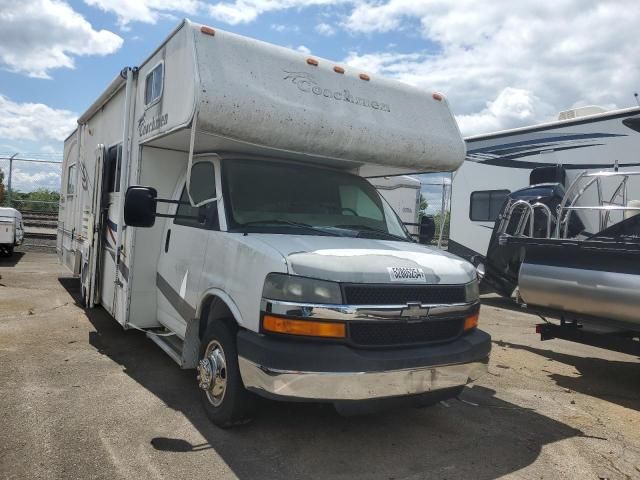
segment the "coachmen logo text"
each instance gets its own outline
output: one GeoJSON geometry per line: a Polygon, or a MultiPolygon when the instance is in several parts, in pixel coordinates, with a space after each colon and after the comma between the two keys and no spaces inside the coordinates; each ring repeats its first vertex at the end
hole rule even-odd
{"type": "Polygon", "coordinates": [[[336,91],[320,86],[311,75],[305,72],[295,72],[284,70],[285,74],[284,80],[290,80],[301,91],[307,93],[325,97],[337,101],[343,101],[369,108],[386,112],[390,112],[390,108],[388,104],[352,95],[347,89],[340,91],[336,91]]]}
{"type": "Polygon", "coordinates": [[[160,128],[168,123],[168,114],[161,114],[161,113],[153,117],[152,117],[150,121],[146,121],[146,113],[138,120],[138,126],[139,136],[141,137],[151,132],[160,128]]]}

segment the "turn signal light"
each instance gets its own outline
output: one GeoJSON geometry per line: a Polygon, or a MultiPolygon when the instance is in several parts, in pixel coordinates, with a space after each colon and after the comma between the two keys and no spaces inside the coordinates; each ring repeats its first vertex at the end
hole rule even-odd
{"type": "Polygon", "coordinates": [[[465,318],[464,329],[466,331],[470,330],[477,327],[479,322],[479,313],[475,313],[475,314],[469,316],[465,318]]]}
{"type": "Polygon", "coordinates": [[[264,315],[262,322],[263,330],[269,332],[293,335],[332,338],[346,338],[346,329],[345,324],[341,323],[324,322],[316,321],[296,320],[277,317],[269,315],[264,315]]]}

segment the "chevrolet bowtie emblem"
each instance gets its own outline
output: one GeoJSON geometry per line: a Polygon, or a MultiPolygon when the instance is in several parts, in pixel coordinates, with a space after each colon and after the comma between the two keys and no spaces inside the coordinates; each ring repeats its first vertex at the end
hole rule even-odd
{"type": "Polygon", "coordinates": [[[417,318],[424,317],[428,316],[429,311],[429,307],[423,307],[418,303],[414,304],[410,304],[405,308],[402,309],[401,313],[401,317],[410,318],[417,318]]]}

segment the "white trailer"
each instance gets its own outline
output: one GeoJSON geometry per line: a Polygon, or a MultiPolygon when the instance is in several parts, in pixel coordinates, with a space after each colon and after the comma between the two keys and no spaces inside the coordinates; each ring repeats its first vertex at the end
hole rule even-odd
{"type": "Polygon", "coordinates": [[[0,253],[8,256],[12,256],[15,246],[22,245],[24,238],[24,227],[21,213],[14,208],[0,207],[0,253]]]}
{"type": "MultiPolygon", "coordinates": [[[[595,172],[605,169],[614,169],[616,162],[621,172],[636,170],[640,165],[640,108],[636,107],[608,112],[598,107],[585,107],[560,113],[558,121],[466,138],[467,154],[464,164],[454,175],[452,190],[449,251],[468,259],[477,265],[484,263],[496,219],[504,201],[510,193],[528,186],[533,183],[542,183],[543,178],[532,178],[532,172],[541,167],[561,166],[562,178],[549,178],[548,181],[559,181],[568,187],[583,171],[595,172]]],[[[598,232],[597,216],[585,211],[579,213],[589,232],[598,232]]],[[[629,195],[631,199],[640,199],[640,192],[630,185],[629,195]]],[[[596,199],[588,195],[583,201],[594,203],[596,199]]],[[[602,192],[603,197],[611,196],[612,192],[602,192]]]]}
{"type": "Polygon", "coordinates": [[[398,176],[392,176],[368,178],[369,180],[376,188],[397,214],[412,235],[417,236],[418,232],[417,223],[419,219],[420,202],[421,194],[421,183],[419,179],[408,175],[402,175],[398,176]]]}
{"type": "Polygon", "coordinates": [[[325,401],[342,408],[399,401],[424,404],[454,395],[486,370],[490,346],[490,336],[476,328],[479,304],[475,269],[466,260],[414,243],[394,212],[365,177],[457,169],[464,157],[465,147],[445,97],[346,67],[185,20],[138,68],[125,68],[78,121],[78,129],[66,140],[57,247],[63,262],[80,274],[83,300],[89,308],[100,304],[125,328],[141,329],[183,368],[195,368],[205,410],[214,423],[226,427],[247,418],[254,394],[282,399],[325,401]]]}

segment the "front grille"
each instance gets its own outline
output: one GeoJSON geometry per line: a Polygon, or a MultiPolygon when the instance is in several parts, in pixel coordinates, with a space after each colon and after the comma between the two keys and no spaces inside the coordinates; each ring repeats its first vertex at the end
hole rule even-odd
{"type": "Polygon", "coordinates": [[[453,339],[462,333],[464,325],[464,318],[454,319],[429,320],[417,322],[398,321],[390,322],[352,322],[349,326],[349,338],[354,345],[375,347],[388,346],[395,346],[441,342],[453,339]]]}
{"type": "Polygon", "coordinates": [[[387,285],[344,285],[344,293],[345,303],[351,305],[406,305],[407,303],[438,304],[465,303],[465,285],[429,285],[419,286],[413,285],[409,286],[387,285]]]}

